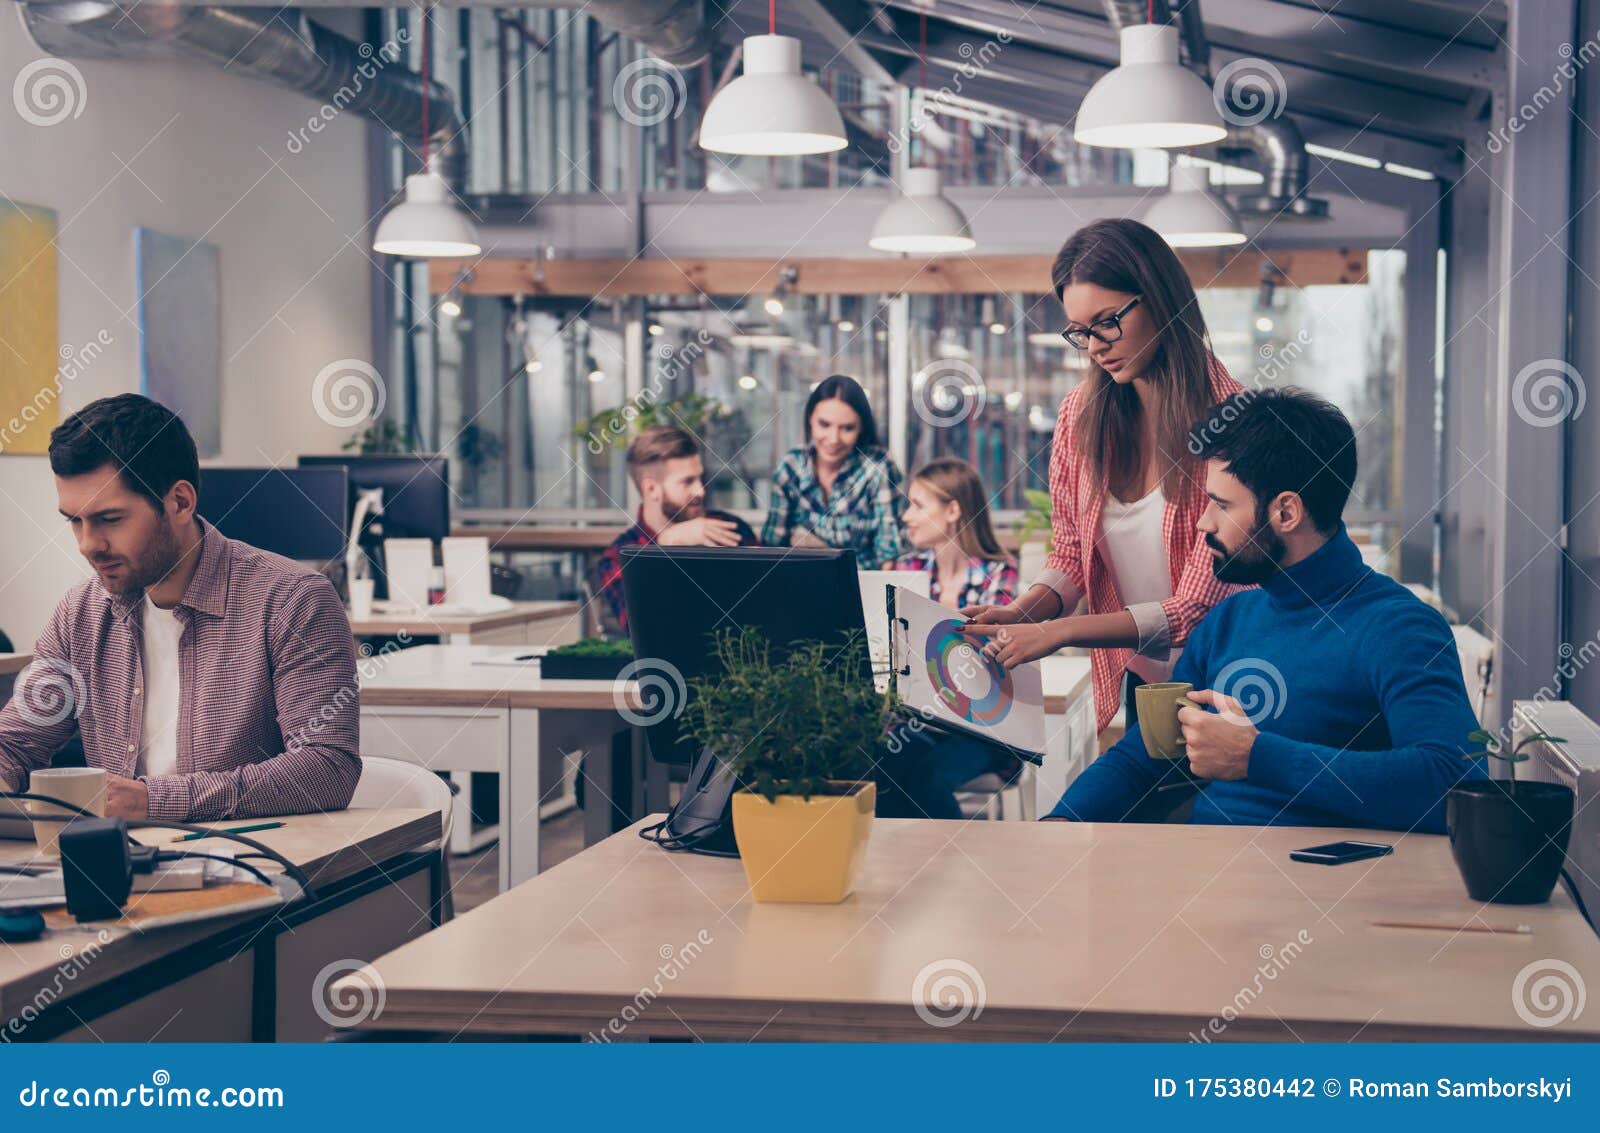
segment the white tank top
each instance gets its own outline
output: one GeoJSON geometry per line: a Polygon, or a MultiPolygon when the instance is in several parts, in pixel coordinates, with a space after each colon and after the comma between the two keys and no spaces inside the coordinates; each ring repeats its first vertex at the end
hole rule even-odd
{"type": "MultiPolygon", "coordinates": [[[[1169,559],[1163,532],[1166,499],[1159,485],[1143,498],[1126,504],[1108,492],[1101,513],[1101,550],[1124,606],[1164,601],[1172,596],[1169,559]]],[[[1127,667],[1149,683],[1169,680],[1174,662],[1133,655],[1127,667]]]]}

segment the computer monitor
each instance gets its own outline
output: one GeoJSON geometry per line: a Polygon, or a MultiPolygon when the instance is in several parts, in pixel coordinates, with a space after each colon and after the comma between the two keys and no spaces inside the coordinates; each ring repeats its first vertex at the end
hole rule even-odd
{"type": "Polygon", "coordinates": [[[201,470],[198,513],[224,535],[291,559],[322,562],[337,560],[345,553],[349,517],[347,473],[341,468],[206,467],[201,470]]]}
{"type": "MultiPolygon", "coordinates": [[[[834,549],[666,547],[643,545],[621,551],[622,582],[635,658],[669,664],[685,682],[718,672],[711,635],[727,628],[757,627],[779,658],[797,641],[819,640],[852,646],[847,656],[856,660],[862,682],[872,681],[854,552],[834,549]]],[[[689,765],[699,753],[694,742],[680,737],[677,711],[645,712],[651,755],[660,762],[689,765]]]]}
{"type": "Polygon", "coordinates": [[[298,464],[303,468],[340,466],[348,472],[351,503],[352,508],[358,492],[377,488],[383,491],[382,531],[385,537],[443,539],[450,533],[450,502],[448,460],[443,454],[388,454],[384,455],[318,455],[300,456],[298,464]]]}

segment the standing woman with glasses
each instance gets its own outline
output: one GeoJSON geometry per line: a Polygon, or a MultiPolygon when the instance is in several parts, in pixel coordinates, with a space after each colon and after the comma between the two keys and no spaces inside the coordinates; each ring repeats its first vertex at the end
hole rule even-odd
{"type": "Polygon", "coordinates": [[[1008,668],[1071,646],[1090,647],[1098,729],[1114,716],[1121,689],[1129,726],[1136,721],[1133,690],[1138,684],[1168,680],[1182,643],[1213,605],[1235,589],[1215,579],[1212,553],[1195,525],[1206,505],[1204,473],[1190,430],[1212,405],[1242,390],[1208,349],[1207,332],[1192,283],[1175,253],[1155,231],[1133,220],[1109,219],[1090,223],[1067,240],[1052,265],[1052,285],[1068,319],[1063,335],[1071,346],[1088,354],[1091,373],[1065,397],[1058,416],[1048,476],[1053,509],[1053,550],[1039,579],[1011,606],[971,606],[966,633],[988,640],[983,650],[1008,668]],[[1088,597],[1088,613],[1070,617],[1082,597],[1088,597]]]}

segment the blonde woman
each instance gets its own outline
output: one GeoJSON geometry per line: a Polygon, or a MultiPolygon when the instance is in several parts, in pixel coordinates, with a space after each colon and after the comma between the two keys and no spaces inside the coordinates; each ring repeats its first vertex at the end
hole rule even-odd
{"type": "Polygon", "coordinates": [[[1015,599],[1018,581],[1017,564],[1000,546],[992,530],[986,493],[978,473],[967,462],[949,457],[932,460],[916,472],[909,485],[904,524],[906,537],[915,550],[897,560],[893,569],[930,572],[930,596],[949,608],[1008,605],[1015,599]]]}

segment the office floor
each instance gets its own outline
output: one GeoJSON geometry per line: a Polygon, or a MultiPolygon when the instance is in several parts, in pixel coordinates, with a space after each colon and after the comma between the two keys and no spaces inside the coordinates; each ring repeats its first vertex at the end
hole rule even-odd
{"type": "MultiPolygon", "coordinates": [[[[460,914],[486,902],[498,894],[498,843],[494,843],[474,854],[452,857],[449,862],[456,913],[460,914]]],[[[542,823],[541,868],[548,869],[574,855],[583,848],[582,811],[573,810],[542,823]]]]}

